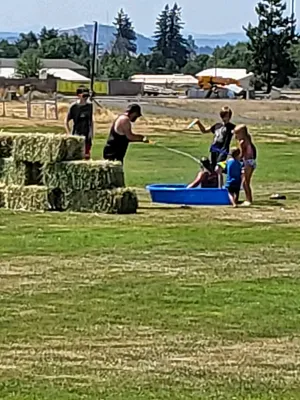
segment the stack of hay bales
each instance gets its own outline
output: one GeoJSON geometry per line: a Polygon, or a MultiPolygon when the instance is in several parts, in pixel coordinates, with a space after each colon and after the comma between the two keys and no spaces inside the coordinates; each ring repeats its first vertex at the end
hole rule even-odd
{"type": "Polygon", "coordinates": [[[139,205],[135,191],[125,187],[122,163],[103,161],[84,161],[84,139],[79,137],[49,134],[1,134],[0,136],[0,206],[16,210],[43,211],[49,210],[66,211],[118,213],[135,213],[139,205]]]}

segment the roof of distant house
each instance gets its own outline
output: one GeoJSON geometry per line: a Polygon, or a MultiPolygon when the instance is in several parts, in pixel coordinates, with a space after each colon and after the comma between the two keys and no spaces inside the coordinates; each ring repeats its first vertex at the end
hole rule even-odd
{"type": "Polygon", "coordinates": [[[131,76],[130,80],[134,82],[136,82],[148,84],[176,84],[180,85],[189,84],[193,85],[198,83],[197,79],[191,75],[178,74],[168,75],[163,75],[157,74],[149,75],[138,74],[131,76]]]}
{"type": "Polygon", "coordinates": [[[8,78],[13,78],[15,74],[15,68],[6,68],[8,67],[2,68],[0,64],[0,77],[3,78],[10,79],[8,78]]]}
{"type": "Polygon", "coordinates": [[[74,81],[81,82],[90,82],[90,79],[74,71],[67,69],[60,69],[48,68],[50,69],[46,69],[47,73],[47,74],[51,75],[56,78],[63,80],[71,81],[76,82],[74,81]]]}
{"type": "MultiPolygon", "coordinates": [[[[41,59],[41,62],[43,66],[43,68],[57,68],[62,69],[79,70],[83,70],[87,69],[85,67],[74,62],[68,59],[41,59]]],[[[17,63],[18,59],[6,58],[0,58],[0,68],[17,68],[17,63]]]]}
{"type": "Polygon", "coordinates": [[[207,69],[200,72],[196,75],[197,77],[206,76],[220,77],[225,78],[229,78],[239,80],[251,77],[255,74],[251,73],[247,73],[247,70],[245,69],[222,68],[209,68],[211,69],[207,69]]]}

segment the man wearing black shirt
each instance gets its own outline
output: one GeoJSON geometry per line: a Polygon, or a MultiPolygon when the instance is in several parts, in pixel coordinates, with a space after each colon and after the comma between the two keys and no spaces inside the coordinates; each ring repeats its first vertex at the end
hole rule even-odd
{"type": "Polygon", "coordinates": [[[124,162],[124,160],[128,147],[131,142],[139,142],[150,143],[146,136],[138,134],[132,133],[132,125],[136,120],[142,116],[141,108],[139,104],[130,104],[123,115],[118,116],[116,120],[113,121],[108,138],[103,150],[103,158],[107,160],[124,162]]]}
{"type": "Polygon", "coordinates": [[[77,94],[78,100],[71,105],[66,118],[65,125],[66,130],[67,134],[77,135],[85,137],[85,159],[90,159],[91,153],[92,142],[93,134],[93,105],[89,98],[89,90],[86,88],[77,88],[77,94]],[[73,122],[72,132],[70,128],[70,123],[71,119],[73,122]]]}

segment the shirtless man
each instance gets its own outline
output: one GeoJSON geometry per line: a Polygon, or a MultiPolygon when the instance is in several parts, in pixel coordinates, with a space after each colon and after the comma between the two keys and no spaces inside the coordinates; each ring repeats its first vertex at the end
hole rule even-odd
{"type": "Polygon", "coordinates": [[[103,158],[107,160],[115,161],[119,161],[123,163],[127,150],[128,146],[130,142],[140,142],[149,143],[148,139],[142,135],[132,133],[132,125],[136,120],[142,116],[141,107],[137,104],[131,104],[127,109],[124,114],[120,115],[113,123],[111,127],[109,135],[105,146],[103,150],[103,158]]]}

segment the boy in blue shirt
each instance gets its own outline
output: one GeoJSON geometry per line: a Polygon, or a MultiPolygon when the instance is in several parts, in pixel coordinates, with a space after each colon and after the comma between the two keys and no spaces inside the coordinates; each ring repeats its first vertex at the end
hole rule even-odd
{"type": "Polygon", "coordinates": [[[242,165],[240,159],[240,150],[237,148],[233,148],[230,153],[230,157],[227,161],[225,171],[224,171],[227,175],[226,182],[225,186],[228,191],[230,200],[233,206],[233,207],[237,207],[239,198],[239,194],[242,180],[242,165]]]}

